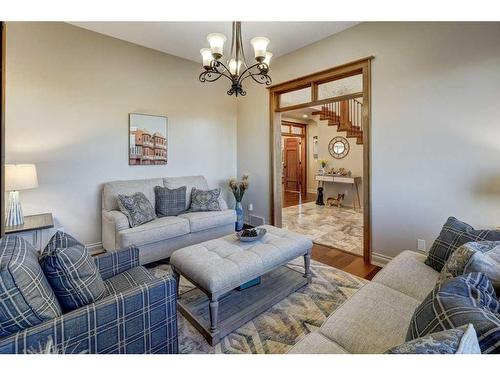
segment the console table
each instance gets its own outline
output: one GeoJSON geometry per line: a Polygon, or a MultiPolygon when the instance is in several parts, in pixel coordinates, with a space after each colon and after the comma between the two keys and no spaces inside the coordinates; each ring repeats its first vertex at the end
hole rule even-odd
{"type": "Polygon", "coordinates": [[[39,252],[42,248],[43,243],[42,242],[42,231],[47,229],[54,228],[54,223],[52,213],[43,213],[45,214],[29,215],[24,217],[24,224],[15,226],[9,226],[5,227],[5,234],[8,235],[13,234],[17,234],[25,239],[33,245],[39,252]]]}
{"type": "Polygon", "coordinates": [[[316,181],[318,181],[318,188],[323,187],[325,183],[339,183],[350,184],[353,192],[353,207],[355,210],[356,206],[354,196],[354,192],[357,198],[358,206],[361,210],[360,196],[359,195],[358,183],[362,181],[360,176],[343,176],[337,175],[325,174],[323,175],[316,175],[316,181]]]}

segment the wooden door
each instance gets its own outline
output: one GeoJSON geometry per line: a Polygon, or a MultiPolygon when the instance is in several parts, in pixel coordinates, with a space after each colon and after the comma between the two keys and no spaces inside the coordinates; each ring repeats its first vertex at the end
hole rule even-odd
{"type": "Polygon", "coordinates": [[[286,191],[296,192],[300,192],[301,179],[300,150],[300,138],[296,137],[290,138],[284,138],[284,187],[286,191]]]}

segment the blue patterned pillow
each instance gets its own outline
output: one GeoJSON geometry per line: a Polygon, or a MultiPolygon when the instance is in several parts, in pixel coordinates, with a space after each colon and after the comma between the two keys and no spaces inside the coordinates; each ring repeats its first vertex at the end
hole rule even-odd
{"type": "Polygon", "coordinates": [[[151,203],[145,195],[141,192],[137,192],[130,196],[118,194],[118,204],[120,211],[126,215],[129,221],[130,227],[136,227],[143,224],[151,221],[155,219],[156,217],[155,211],[151,203]]]}
{"type": "Polygon", "coordinates": [[[476,230],[471,226],[453,217],[449,217],[443,227],[439,235],[433,244],[425,261],[425,264],[440,272],[451,254],[459,247],[468,242],[475,242],[487,240],[490,241],[500,241],[500,230],[476,230]]]}
{"type": "Polygon", "coordinates": [[[219,198],[221,190],[220,188],[209,190],[200,190],[193,187],[191,194],[191,202],[190,211],[196,212],[199,211],[220,211],[221,209],[219,201],[219,198]]]}
{"type": "Polygon", "coordinates": [[[475,328],[482,353],[500,353],[500,305],[492,285],[487,276],[481,273],[472,273],[454,278],[437,285],[416,310],[411,320],[406,339],[408,341],[434,333],[459,327],[471,323],[475,328]]]}
{"type": "Polygon", "coordinates": [[[176,216],[185,211],[186,201],[186,191],[187,187],[183,186],[175,189],[171,189],[164,187],[159,186],[155,186],[154,190],[155,194],[155,208],[157,217],[176,216]]]}
{"type": "Polygon", "coordinates": [[[433,333],[423,337],[408,341],[387,351],[388,354],[481,354],[480,348],[478,343],[477,336],[472,324],[468,324],[454,329],[433,333]]]}
{"type": "Polygon", "coordinates": [[[85,247],[70,235],[58,231],[51,239],[41,255],[40,264],[62,307],[64,312],[67,312],[92,303],[104,296],[106,291],[104,282],[98,271],[95,263],[85,247]]]}
{"type": "Polygon", "coordinates": [[[37,251],[25,239],[12,235],[3,237],[0,241],[0,336],[5,336],[36,325],[61,315],[61,308],[39,264],[37,251]]]}

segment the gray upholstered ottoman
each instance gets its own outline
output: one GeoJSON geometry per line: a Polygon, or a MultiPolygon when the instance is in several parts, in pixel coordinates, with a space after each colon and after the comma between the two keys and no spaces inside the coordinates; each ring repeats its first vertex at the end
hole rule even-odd
{"type": "MultiPolygon", "coordinates": [[[[287,230],[265,225],[267,232],[263,238],[254,242],[240,242],[234,234],[177,250],[169,259],[175,277],[179,280],[180,274],[197,286],[206,295],[205,306],[209,303],[209,327],[204,327],[201,316],[203,307],[188,306],[179,300],[179,311],[188,318],[213,345],[228,333],[235,329],[273,305],[310,281],[310,254],[312,247],[312,241],[304,236],[287,230]],[[261,284],[246,291],[234,291],[238,286],[265,274],[269,275],[261,284]],[[283,266],[300,256],[304,257],[304,274],[283,266]],[[225,325],[220,330],[218,326],[219,304],[222,299],[225,306],[225,314],[230,319],[229,324],[224,317],[225,325]],[[237,308],[233,305],[243,305],[237,308]]],[[[190,296],[185,299],[191,302],[197,298],[190,296]]]]}

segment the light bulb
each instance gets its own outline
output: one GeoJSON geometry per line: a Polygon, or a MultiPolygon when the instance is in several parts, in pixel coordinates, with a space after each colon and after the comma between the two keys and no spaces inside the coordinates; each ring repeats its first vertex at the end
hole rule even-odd
{"type": "Polygon", "coordinates": [[[207,39],[210,45],[210,47],[212,55],[215,59],[219,59],[222,57],[224,44],[225,43],[227,39],[225,35],[218,33],[212,33],[207,35],[207,39]]]}
{"type": "Polygon", "coordinates": [[[265,57],[263,61],[263,63],[267,64],[268,66],[270,65],[270,61],[273,55],[274,54],[270,52],[266,52],[265,57]]]}
{"type": "Polygon", "coordinates": [[[229,70],[232,75],[235,76],[239,75],[239,73],[242,62],[241,60],[237,60],[233,58],[229,61],[229,70]]]}
{"type": "Polygon", "coordinates": [[[262,37],[256,37],[251,40],[251,43],[254,49],[255,55],[255,59],[260,62],[261,61],[265,59],[267,47],[269,43],[270,42],[268,38],[262,37]]]}
{"type": "Polygon", "coordinates": [[[210,68],[211,62],[213,58],[212,55],[210,48],[202,48],[200,51],[200,52],[202,56],[203,63],[203,67],[206,69],[210,68]]]}

